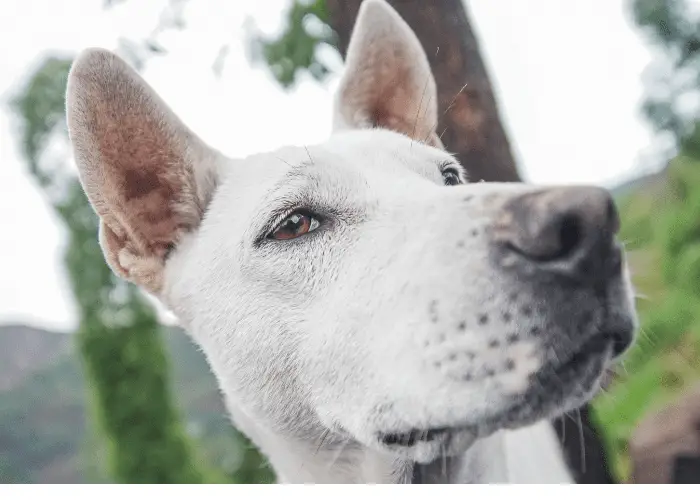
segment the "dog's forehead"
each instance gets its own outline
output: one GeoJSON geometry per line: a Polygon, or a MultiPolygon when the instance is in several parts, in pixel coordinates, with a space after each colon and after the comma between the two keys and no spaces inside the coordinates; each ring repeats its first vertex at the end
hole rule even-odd
{"type": "Polygon", "coordinates": [[[440,178],[438,166],[447,161],[455,161],[452,156],[447,153],[401,134],[382,129],[371,129],[369,130],[356,130],[336,134],[327,141],[317,147],[318,152],[327,157],[329,162],[342,163],[349,168],[364,172],[379,172],[391,174],[400,174],[407,169],[426,176],[432,179],[440,178]]]}
{"type": "Polygon", "coordinates": [[[238,176],[246,177],[246,183],[275,185],[292,171],[308,165],[325,172],[330,176],[350,176],[363,179],[371,183],[372,179],[381,179],[387,176],[401,176],[411,172],[437,183],[441,183],[440,165],[449,162],[456,162],[452,156],[446,152],[411,139],[403,135],[382,129],[348,131],[334,134],[324,143],[306,146],[286,146],[271,152],[257,154],[237,162],[238,176]]]}

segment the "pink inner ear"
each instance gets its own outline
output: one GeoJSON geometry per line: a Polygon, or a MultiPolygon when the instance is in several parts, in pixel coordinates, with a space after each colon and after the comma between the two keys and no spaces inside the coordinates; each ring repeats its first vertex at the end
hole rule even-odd
{"type": "MultiPolygon", "coordinates": [[[[362,69],[356,80],[349,81],[341,96],[341,111],[344,117],[363,116],[373,125],[401,133],[418,140],[436,145],[440,143],[434,133],[437,124],[435,117],[436,113],[435,88],[431,75],[427,76],[432,80],[419,85],[414,72],[405,66],[405,61],[395,60],[393,65],[394,71],[383,71],[378,75],[370,75],[375,69],[370,66],[362,69]],[[368,76],[363,79],[363,74],[368,76]]],[[[356,127],[362,124],[353,123],[356,127]]]]}
{"type": "Polygon", "coordinates": [[[69,76],[68,95],[68,119],[75,155],[85,190],[102,221],[101,239],[107,259],[116,271],[153,292],[160,286],[160,274],[167,253],[185,232],[193,230],[199,223],[209,194],[204,191],[213,188],[208,169],[213,168],[215,153],[205,145],[186,127],[138,74],[114,54],[98,49],[86,50],[76,61],[69,76]],[[194,167],[201,169],[200,176],[207,184],[197,191],[194,167]]]}
{"type": "Polygon", "coordinates": [[[90,113],[102,132],[95,137],[102,160],[103,189],[101,195],[114,212],[118,212],[130,240],[143,253],[162,253],[165,247],[176,239],[181,222],[173,206],[179,203],[186,203],[187,195],[191,190],[191,180],[181,146],[171,141],[171,135],[164,124],[135,105],[122,107],[121,112],[115,112],[108,99],[101,103],[97,100],[90,113]],[[102,121],[103,112],[110,112],[112,120],[102,121]]]}
{"type": "Polygon", "coordinates": [[[434,79],[426,56],[418,39],[411,29],[389,5],[382,2],[365,2],[360,8],[349,46],[346,60],[347,66],[340,87],[337,115],[343,118],[344,124],[356,127],[378,126],[404,134],[423,142],[436,146],[441,143],[434,134],[437,124],[437,94],[434,79]]]}

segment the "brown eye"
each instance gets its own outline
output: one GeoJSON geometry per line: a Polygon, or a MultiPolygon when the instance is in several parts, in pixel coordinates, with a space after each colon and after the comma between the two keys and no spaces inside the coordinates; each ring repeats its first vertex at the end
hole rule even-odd
{"type": "Polygon", "coordinates": [[[278,240],[287,240],[296,238],[313,231],[318,228],[320,224],[319,220],[312,216],[304,213],[297,212],[292,214],[280,223],[269,236],[270,238],[278,240]]]}

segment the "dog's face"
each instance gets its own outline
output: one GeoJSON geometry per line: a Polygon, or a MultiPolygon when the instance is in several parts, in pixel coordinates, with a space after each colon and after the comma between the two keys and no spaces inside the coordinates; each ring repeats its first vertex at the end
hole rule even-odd
{"type": "Polygon", "coordinates": [[[408,26],[381,0],[367,0],[360,11],[336,105],[336,133],[324,144],[276,151],[240,160],[228,160],[193,135],[130,68],[110,53],[91,49],[78,58],[69,78],[68,113],[70,130],[83,185],[101,220],[101,244],[113,270],[159,297],[176,313],[206,354],[235,415],[260,442],[267,432],[303,441],[345,439],[421,461],[464,450],[475,438],[502,428],[519,427],[579,406],[594,393],[602,373],[632,342],[635,320],[631,288],[621,249],[614,239],[618,219],[609,194],[598,188],[537,188],[520,184],[466,184],[463,168],[441,148],[436,132],[435,85],[423,50],[408,26]]]}

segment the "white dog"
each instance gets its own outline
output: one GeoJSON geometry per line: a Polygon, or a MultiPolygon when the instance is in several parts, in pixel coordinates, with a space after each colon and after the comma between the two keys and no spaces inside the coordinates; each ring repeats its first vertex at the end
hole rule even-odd
{"type": "Polygon", "coordinates": [[[365,0],[358,15],[337,100],[335,133],[324,143],[306,148],[291,147],[232,161],[203,143],[131,68],[110,52],[92,48],[79,55],[69,76],[67,102],[70,134],[83,186],[101,220],[100,239],[107,262],[116,273],[155,295],[177,316],[206,355],[220,385],[234,422],[267,455],[281,482],[561,482],[571,481],[549,419],[582,404],[596,392],[602,372],[632,343],[636,320],[627,268],[615,236],[619,221],[609,193],[594,187],[537,188],[521,184],[466,184],[463,168],[443,149],[435,132],[437,117],[435,83],[425,55],[412,30],[384,0],[365,0]]]}

